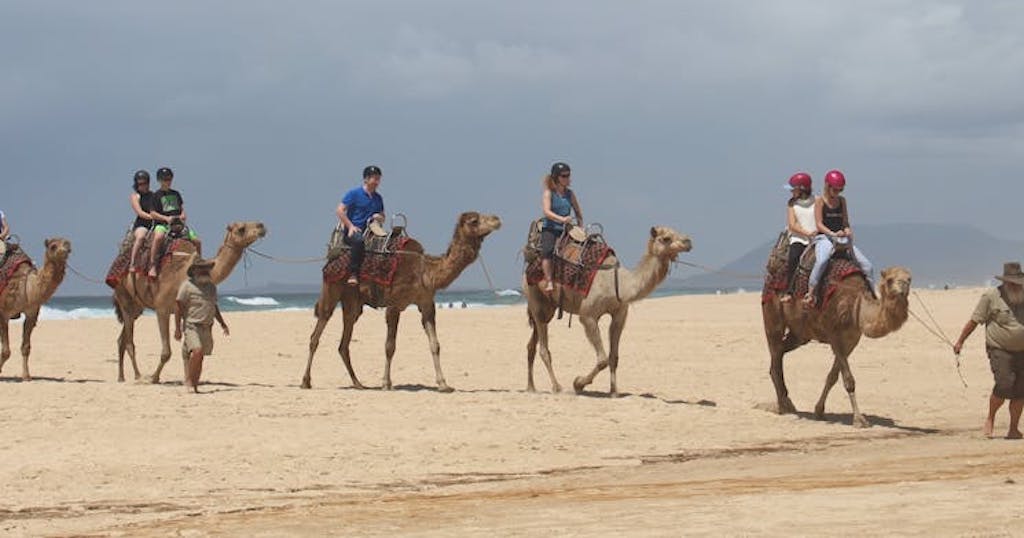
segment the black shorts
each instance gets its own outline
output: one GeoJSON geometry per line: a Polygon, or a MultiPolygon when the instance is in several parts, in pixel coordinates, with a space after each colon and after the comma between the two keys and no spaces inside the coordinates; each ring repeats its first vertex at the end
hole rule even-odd
{"type": "Polygon", "coordinates": [[[996,348],[988,347],[987,351],[995,383],[992,393],[999,398],[1008,399],[1024,399],[1024,352],[1011,352],[996,348]]]}
{"type": "Polygon", "coordinates": [[[543,229],[541,232],[540,243],[541,255],[542,259],[552,259],[557,238],[561,235],[561,232],[557,232],[553,230],[543,229]]]}

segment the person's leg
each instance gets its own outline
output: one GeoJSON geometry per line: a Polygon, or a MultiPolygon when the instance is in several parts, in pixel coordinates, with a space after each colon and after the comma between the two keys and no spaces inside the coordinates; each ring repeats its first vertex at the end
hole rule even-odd
{"type": "Polygon", "coordinates": [[[853,246],[852,251],[856,262],[866,276],[870,287],[874,290],[874,283],[873,266],[869,259],[867,258],[857,246],[853,246]]]}
{"type": "Polygon", "coordinates": [[[165,228],[161,226],[157,226],[153,232],[153,238],[150,249],[149,256],[150,265],[149,270],[149,276],[155,278],[157,275],[157,253],[160,249],[166,232],[165,228]]]}
{"type": "Polygon", "coordinates": [[[186,389],[190,390],[195,393],[198,393],[198,387],[200,380],[202,369],[202,364],[204,356],[202,348],[200,347],[191,350],[189,358],[188,378],[186,382],[186,389]]]}
{"type": "Polygon", "coordinates": [[[818,238],[813,244],[815,249],[815,262],[809,277],[807,297],[805,295],[805,301],[813,305],[815,292],[825,266],[828,262],[835,248],[827,237],[818,238]]]}
{"type": "Polygon", "coordinates": [[[554,232],[549,230],[543,230],[541,233],[541,262],[544,279],[541,290],[545,292],[549,292],[553,291],[553,271],[552,262],[554,249],[556,238],[554,232]]]}
{"type": "Polygon", "coordinates": [[[1009,404],[1010,422],[1006,439],[1019,439],[1024,438],[1019,428],[1020,417],[1024,408],[1024,353],[1014,353],[1012,366],[1014,378],[1013,391],[1013,397],[1009,404]]]}
{"type": "Polygon", "coordinates": [[[352,236],[346,235],[345,242],[350,248],[350,257],[348,267],[348,275],[347,284],[354,285],[358,283],[359,276],[365,253],[365,248],[364,237],[360,232],[352,236]]]}
{"type": "Polygon", "coordinates": [[[193,243],[196,248],[198,257],[202,259],[202,243],[195,231],[188,227],[188,236],[189,240],[193,243]]]}
{"type": "Polygon", "coordinates": [[[140,248],[145,238],[148,228],[142,227],[138,227],[133,230],[134,239],[130,250],[129,267],[129,272],[133,272],[135,268],[136,259],[140,248]]]}
{"type": "Polygon", "coordinates": [[[1015,380],[1012,369],[1013,356],[1009,353],[999,349],[987,348],[987,352],[990,362],[990,366],[994,379],[994,384],[989,401],[989,412],[984,425],[983,431],[986,437],[992,437],[994,429],[994,423],[997,412],[1002,406],[1005,400],[1013,398],[1013,392],[1015,380]]]}
{"type": "Polygon", "coordinates": [[[800,259],[807,246],[802,243],[793,243],[789,245],[787,261],[788,283],[785,294],[782,298],[782,302],[789,302],[794,291],[796,270],[800,259]]]}

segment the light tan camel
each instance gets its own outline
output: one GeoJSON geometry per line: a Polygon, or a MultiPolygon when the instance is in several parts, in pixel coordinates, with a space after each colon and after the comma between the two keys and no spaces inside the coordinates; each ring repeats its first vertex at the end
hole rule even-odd
{"type": "MultiPolygon", "coordinates": [[[[171,355],[169,321],[175,307],[176,294],[182,282],[187,279],[187,270],[196,255],[195,248],[188,243],[185,248],[171,254],[171,258],[163,266],[156,281],[152,281],[144,275],[133,273],[124,276],[114,291],[113,301],[118,320],[123,324],[118,340],[118,382],[124,382],[124,356],[126,352],[130,358],[136,381],[141,377],[136,360],[136,350],[134,340],[134,323],[146,308],[155,310],[162,343],[160,362],[149,380],[153,383],[159,383],[162,370],[171,355]]],[[[215,257],[215,265],[211,272],[213,283],[218,284],[228,277],[248,246],[266,235],[266,229],[261,222],[235,222],[228,225],[224,240],[215,257]]]]}
{"type": "Polygon", "coordinates": [[[434,365],[438,392],[452,392],[443,375],[440,362],[440,347],[436,332],[435,317],[435,293],[447,287],[477,258],[483,241],[488,234],[500,228],[502,222],[498,216],[466,211],[460,215],[450,244],[445,255],[438,257],[424,254],[422,246],[416,240],[410,240],[398,254],[400,258],[391,287],[381,290],[382,298],[373,294],[375,286],[363,282],[357,287],[347,285],[343,282],[324,283],[314,311],[317,321],[310,338],[308,362],[300,387],[311,388],[311,365],[323,331],[339,302],[341,302],[344,328],[338,350],[355,388],[365,388],[358,379],[351,364],[349,347],[354,327],[365,305],[374,303],[386,305],[387,336],[385,346],[386,360],[381,388],[388,390],[392,389],[390,370],[395,349],[399,318],[403,310],[410,305],[416,305],[421,313],[421,322],[428,339],[434,365]]]}
{"type": "Polygon", "coordinates": [[[826,398],[841,372],[851,403],[853,426],[866,427],[870,425],[860,411],[855,396],[855,381],[847,360],[863,335],[872,338],[881,338],[901,328],[908,316],[908,296],[911,284],[911,272],[904,267],[891,267],[882,271],[879,288],[880,300],[874,297],[864,276],[860,274],[851,275],[836,284],[837,288],[822,310],[808,309],[798,300],[783,304],[775,293],[762,306],[764,326],[771,358],[770,374],[777,394],[777,403],[771,410],[781,414],[796,412],[784,380],[783,358],[786,353],[814,340],[830,345],[834,355],[834,361],[815,409],[815,418],[823,418],[826,398]]]}
{"type": "MultiPolygon", "coordinates": [[[[527,347],[528,391],[534,391],[533,368],[536,353],[539,343],[540,355],[548,371],[554,393],[562,390],[553,371],[548,341],[548,325],[557,310],[560,293],[563,311],[578,315],[587,337],[597,354],[597,364],[587,376],[576,377],[573,384],[576,392],[580,394],[606,366],[610,372],[610,396],[617,396],[616,373],[619,357],[619,342],[627,317],[630,304],[647,296],[667,277],[670,263],[676,260],[679,253],[691,251],[692,245],[690,238],[666,227],[652,227],[645,254],[633,270],[615,267],[598,270],[587,296],[556,284],[554,292],[548,297],[535,285],[527,285],[524,277],[524,288],[528,302],[528,310],[532,331],[527,347]],[[609,330],[609,354],[605,353],[597,321],[605,314],[612,315],[609,330]]],[[[610,255],[604,265],[618,265],[615,257],[610,255]]]]}
{"type": "Polygon", "coordinates": [[[9,319],[24,313],[21,349],[22,359],[22,379],[27,381],[31,379],[28,366],[28,362],[31,349],[31,335],[37,322],[41,306],[49,300],[65,276],[67,259],[71,252],[70,242],[62,238],[45,239],[45,258],[43,268],[37,269],[26,263],[21,265],[11,277],[0,297],[0,339],[2,339],[2,351],[0,351],[0,370],[11,354],[9,328],[9,319]]]}

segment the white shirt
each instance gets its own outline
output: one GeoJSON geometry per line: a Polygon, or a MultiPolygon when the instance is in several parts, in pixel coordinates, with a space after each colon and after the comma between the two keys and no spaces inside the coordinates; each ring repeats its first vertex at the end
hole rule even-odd
{"type": "MultiPolygon", "coordinates": [[[[816,230],[816,224],[814,212],[814,199],[809,197],[810,203],[807,205],[802,205],[799,201],[791,206],[795,214],[798,225],[803,229],[812,231],[816,230]]],[[[809,245],[809,238],[802,235],[799,235],[791,232],[790,237],[790,244],[801,243],[799,244],[809,245]]]]}

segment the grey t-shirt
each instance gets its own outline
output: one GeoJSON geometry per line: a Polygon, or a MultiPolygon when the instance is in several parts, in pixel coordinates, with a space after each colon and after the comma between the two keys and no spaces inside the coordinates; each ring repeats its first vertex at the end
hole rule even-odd
{"type": "Polygon", "coordinates": [[[215,319],[217,300],[216,286],[212,283],[197,284],[191,278],[181,283],[176,300],[184,304],[183,318],[185,323],[200,325],[212,325],[215,319]]]}
{"type": "Polygon", "coordinates": [[[986,345],[1008,351],[1024,351],[1024,326],[1007,303],[1002,298],[998,288],[986,290],[980,299],[971,317],[976,323],[986,325],[986,345]]]}

